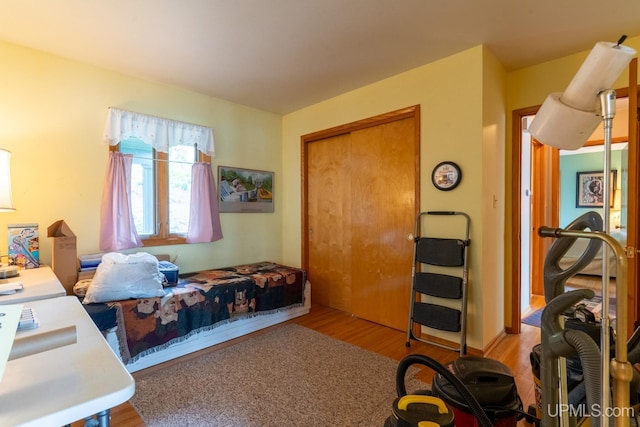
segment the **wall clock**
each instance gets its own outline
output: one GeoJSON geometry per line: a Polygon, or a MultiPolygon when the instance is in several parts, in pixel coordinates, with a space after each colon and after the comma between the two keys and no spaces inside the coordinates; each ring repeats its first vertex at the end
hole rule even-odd
{"type": "Polygon", "coordinates": [[[456,163],[449,161],[444,161],[435,166],[432,173],[432,184],[438,189],[442,191],[449,191],[457,187],[460,182],[462,175],[460,168],[456,163]]]}

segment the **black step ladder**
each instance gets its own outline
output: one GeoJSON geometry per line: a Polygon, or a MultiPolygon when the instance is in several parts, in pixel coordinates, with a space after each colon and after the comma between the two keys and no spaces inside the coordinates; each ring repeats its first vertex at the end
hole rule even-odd
{"type": "Polygon", "coordinates": [[[462,355],[466,354],[467,293],[468,275],[468,257],[470,218],[466,213],[453,211],[429,211],[420,213],[416,216],[414,239],[414,257],[412,271],[412,283],[409,320],[406,345],[409,348],[411,339],[457,351],[462,355]],[[447,237],[421,237],[420,232],[430,224],[425,223],[428,218],[444,217],[459,216],[464,222],[463,232],[444,232],[447,237]],[[451,346],[416,336],[413,332],[414,322],[422,327],[451,332],[459,333],[459,346],[451,346]]]}

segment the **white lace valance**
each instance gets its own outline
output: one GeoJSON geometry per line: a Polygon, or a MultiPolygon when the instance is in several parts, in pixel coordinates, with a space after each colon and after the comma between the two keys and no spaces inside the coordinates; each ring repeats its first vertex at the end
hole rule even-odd
{"type": "Polygon", "coordinates": [[[156,150],[167,153],[170,147],[178,145],[196,145],[200,152],[215,158],[213,133],[211,128],[152,116],[113,108],[109,108],[106,126],[104,134],[104,142],[110,145],[116,145],[122,140],[135,138],[152,145],[156,150]]]}

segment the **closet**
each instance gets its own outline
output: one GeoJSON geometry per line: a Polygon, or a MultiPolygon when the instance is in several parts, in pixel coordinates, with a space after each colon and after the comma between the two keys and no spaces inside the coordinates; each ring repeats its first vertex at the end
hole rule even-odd
{"type": "Polygon", "coordinates": [[[413,242],[406,237],[413,230],[413,222],[419,206],[419,107],[415,106],[350,124],[303,136],[303,263],[312,286],[312,302],[342,310],[364,319],[402,330],[406,329],[410,295],[413,242]]]}

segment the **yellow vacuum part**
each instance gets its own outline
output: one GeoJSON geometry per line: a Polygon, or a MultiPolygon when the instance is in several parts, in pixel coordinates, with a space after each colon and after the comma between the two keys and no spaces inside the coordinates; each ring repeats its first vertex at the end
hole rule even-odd
{"type": "MultiPolygon", "coordinates": [[[[406,410],[409,404],[416,403],[420,403],[431,404],[437,406],[439,414],[445,414],[449,412],[448,408],[442,400],[436,397],[427,395],[407,395],[400,398],[398,402],[398,409],[402,410],[406,410]]],[[[420,424],[421,427],[429,427],[429,423],[424,425],[420,424]]]]}

